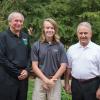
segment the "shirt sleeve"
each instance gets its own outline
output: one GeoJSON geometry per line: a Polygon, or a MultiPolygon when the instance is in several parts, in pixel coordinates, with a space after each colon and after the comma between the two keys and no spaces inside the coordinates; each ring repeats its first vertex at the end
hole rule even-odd
{"type": "Polygon", "coordinates": [[[7,51],[6,42],[7,42],[5,38],[4,39],[4,35],[1,35],[3,33],[0,33],[0,67],[1,66],[6,70],[8,74],[9,74],[13,77],[18,78],[19,74],[20,76],[20,71],[18,70],[16,65],[9,60],[6,53],[7,51]]]}

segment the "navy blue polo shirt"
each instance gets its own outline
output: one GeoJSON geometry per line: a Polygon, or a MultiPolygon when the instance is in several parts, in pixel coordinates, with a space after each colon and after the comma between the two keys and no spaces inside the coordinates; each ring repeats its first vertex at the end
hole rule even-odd
{"type": "Polygon", "coordinates": [[[56,43],[50,44],[47,42],[45,42],[43,43],[38,41],[34,43],[32,47],[31,54],[31,60],[34,61],[38,61],[39,63],[39,67],[42,71],[47,77],[52,76],[56,73],[59,68],[62,62],[63,63],[67,63],[67,58],[66,53],[64,49],[64,45],[63,47],[62,43],[56,43]]]}

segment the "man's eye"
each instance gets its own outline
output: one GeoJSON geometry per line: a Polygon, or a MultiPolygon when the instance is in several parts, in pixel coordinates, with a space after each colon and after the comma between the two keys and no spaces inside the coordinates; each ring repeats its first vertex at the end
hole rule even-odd
{"type": "Polygon", "coordinates": [[[84,35],[88,34],[88,32],[82,32],[78,33],[82,35],[83,34],[86,34],[84,35]]]}

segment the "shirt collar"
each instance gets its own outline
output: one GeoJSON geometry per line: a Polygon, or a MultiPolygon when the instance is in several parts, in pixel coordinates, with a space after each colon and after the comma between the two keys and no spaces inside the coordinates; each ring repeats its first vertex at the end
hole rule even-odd
{"type": "Polygon", "coordinates": [[[81,48],[87,48],[91,47],[92,41],[90,40],[87,46],[83,47],[80,43],[79,41],[78,43],[78,47],[81,48]]]}
{"type": "Polygon", "coordinates": [[[18,38],[22,37],[22,34],[20,33],[19,37],[14,33],[10,30],[10,28],[7,29],[9,30],[7,30],[10,35],[18,38]]]}

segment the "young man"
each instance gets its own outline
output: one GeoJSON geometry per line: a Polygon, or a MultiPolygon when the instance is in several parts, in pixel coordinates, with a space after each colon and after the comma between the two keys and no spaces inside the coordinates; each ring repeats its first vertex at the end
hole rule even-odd
{"type": "Polygon", "coordinates": [[[36,73],[37,77],[35,81],[35,86],[33,94],[33,99],[31,100],[61,100],[61,87],[60,76],[65,72],[67,64],[67,59],[66,54],[64,48],[64,46],[60,43],[57,33],[58,35],[58,28],[56,23],[53,19],[49,18],[48,18],[44,20],[42,29],[43,27],[42,33],[41,40],[33,44],[31,54],[32,63],[33,71],[36,73]]]}
{"type": "MultiPolygon", "coordinates": [[[[100,72],[100,46],[96,44],[91,41],[92,35],[92,29],[90,23],[86,22],[83,22],[79,24],[77,28],[77,36],[79,40],[79,42],[73,45],[68,49],[67,53],[69,66],[70,66],[72,78],[71,88],[72,94],[72,100],[97,100],[96,96],[96,92],[97,92],[97,98],[100,93],[98,92],[97,91],[98,87],[99,89],[100,79],[99,80],[100,72]]],[[[66,89],[68,89],[67,84],[66,82],[66,89]]],[[[66,77],[68,77],[67,75],[66,77]]]]}
{"type": "Polygon", "coordinates": [[[0,35],[0,99],[3,100],[27,100],[27,96],[28,82],[28,70],[30,55],[30,47],[28,42],[28,38],[27,34],[26,34],[22,32],[21,31],[23,24],[24,20],[24,16],[21,13],[17,12],[12,12],[8,17],[9,28],[4,32],[1,32],[0,35]]]}

